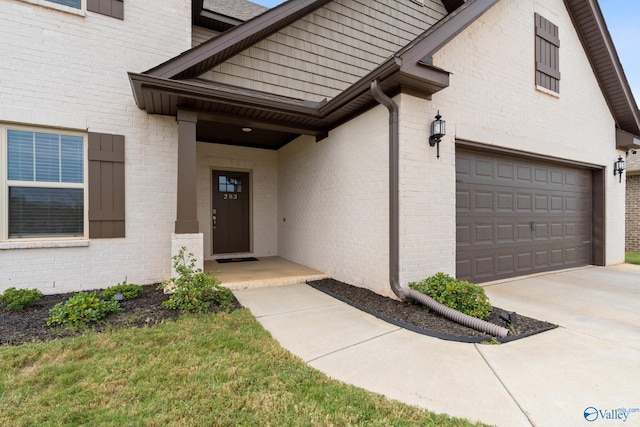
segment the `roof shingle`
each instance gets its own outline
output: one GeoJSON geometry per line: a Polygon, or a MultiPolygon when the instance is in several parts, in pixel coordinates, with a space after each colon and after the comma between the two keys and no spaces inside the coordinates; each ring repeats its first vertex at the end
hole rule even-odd
{"type": "Polygon", "coordinates": [[[247,0],[203,0],[203,9],[243,21],[247,21],[265,12],[268,8],[254,3],[247,0]]]}

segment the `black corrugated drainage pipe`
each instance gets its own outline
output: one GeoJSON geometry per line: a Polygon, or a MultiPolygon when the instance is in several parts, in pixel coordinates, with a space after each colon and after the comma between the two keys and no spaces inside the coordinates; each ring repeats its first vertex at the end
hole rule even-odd
{"type": "Polygon", "coordinates": [[[389,256],[390,260],[389,267],[389,277],[391,288],[395,295],[402,300],[409,298],[426,306],[437,313],[451,320],[479,331],[487,333],[493,336],[503,337],[508,334],[508,329],[465,314],[444,305],[426,295],[412,289],[403,289],[399,282],[399,117],[397,104],[380,89],[378,81],[374,80],[370,85],[372,96],[381,104],[389,110],[389,246],[389,256]]]}

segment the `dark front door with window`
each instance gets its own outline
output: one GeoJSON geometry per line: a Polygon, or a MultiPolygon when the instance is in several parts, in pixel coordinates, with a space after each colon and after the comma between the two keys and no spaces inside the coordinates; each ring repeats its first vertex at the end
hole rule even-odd
{"type": "Polygon", "coordinates": [[[249,174],[242,172],[220,171],[213,171],[213,195],[212,227],[213,231],[213,254],[249,252],[249,174]]]}

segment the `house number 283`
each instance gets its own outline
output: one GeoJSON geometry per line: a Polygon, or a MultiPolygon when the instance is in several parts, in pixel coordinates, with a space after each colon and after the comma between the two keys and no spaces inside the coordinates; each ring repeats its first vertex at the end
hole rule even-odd
{"type": "Polygon", "coordinates": [[[224,200],[237,200],[238,197],[237,194],[226,194],[226,192],[223,196],[224,200]]]}

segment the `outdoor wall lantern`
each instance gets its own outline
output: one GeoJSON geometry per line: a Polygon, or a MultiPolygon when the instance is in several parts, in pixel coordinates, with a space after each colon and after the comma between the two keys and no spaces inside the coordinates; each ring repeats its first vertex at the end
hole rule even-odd
{"type": "Polygon", "coordinates": [[[436,114],[435,119],[431,124],[431,134],[429,138],[429,145],[432,147],[437,145],[437,158],[439,158],[439,145],[441,138],[445,136],[446,132],[446,121],[442,120],[438,110],[437,116],[436,114]]]}
{"type": "Polygon", "coordinates": [[[614,162],[613,174],[619,176],[619,183],[621,183],[622,175],[622,174],[625,169],[625,162],[621,156],[619,156],[616,162],[614,162]]]}

